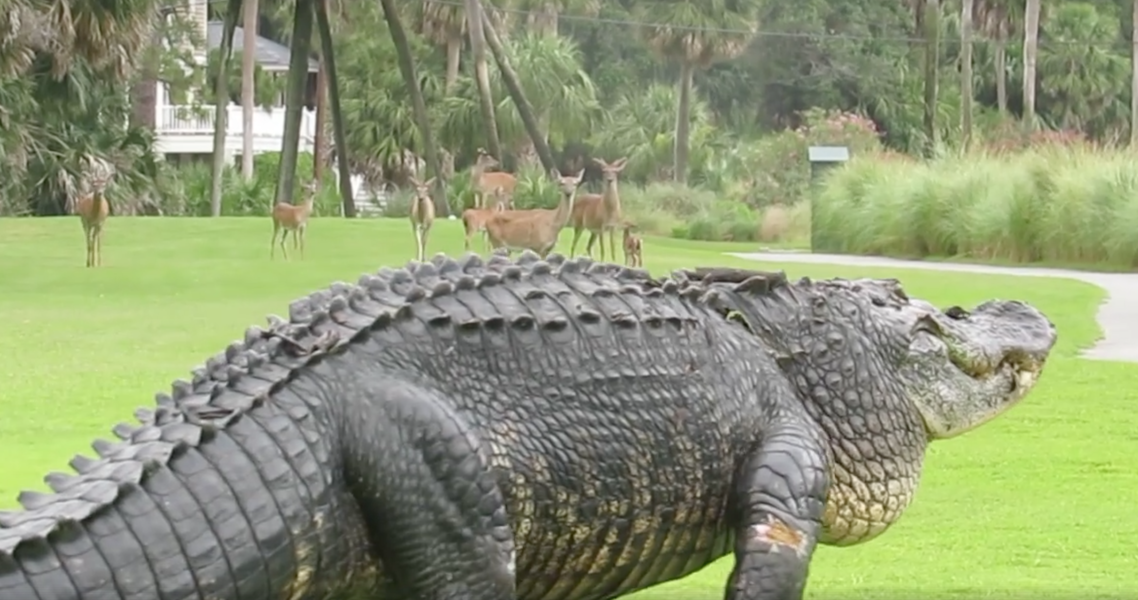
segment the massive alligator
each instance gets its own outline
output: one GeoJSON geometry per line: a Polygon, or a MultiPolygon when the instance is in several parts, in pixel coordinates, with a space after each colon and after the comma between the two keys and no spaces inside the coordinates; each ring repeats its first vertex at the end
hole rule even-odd
{"type": "Polygon", "coordinates": [[[231,600],[355,598],[451,600],[601,600],[684,576],[729,553],[736,559],[725,593],[728,600],[801,599],[815,544],[848,545],[872,539],[896,521],[913,497],[927,443],[976,427],[1016,403],[1034,386],[1057,336],[1046,316],[1021,301],[988,301],[969,311],[955,306],[943,311],[906,295],[896,280],[788,281],[782,273],[713,269],[679,271],[664,279],[621,266],[527,252],[517,259],[443,256],[338,284],[292,303],[288,321],[271,316],[269,329],[252,328],[137,415],[140,424],[114,427],[119,442],[95,441],[96,458],[76,457],[70,464],[77,474],[49,474],[50,493],[22,492],[23,510],[0,514],[0,598],[15,600],[231,600]]]}

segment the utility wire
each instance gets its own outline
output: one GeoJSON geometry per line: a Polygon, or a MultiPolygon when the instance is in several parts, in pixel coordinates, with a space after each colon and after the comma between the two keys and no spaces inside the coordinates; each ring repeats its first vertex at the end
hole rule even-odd
{"type": "MultiPolygon", "coordinates": [[[[927,41],[921,37],[886,35],[850,34],[831,31],[827,32],[779,31],[678,25],[630,19],[560,13],[557,17],[559,21],[606,24],[634,28],[655,28],[679,31],[742,35],[765,38],[820,40],[838,40],[923,45],[927,41]]],[[[1105,45],[1097,40],[1062,39],[1051,40],[1040,37],[1037,47],[1044,49],[1063,47],[1074,47],[1100,49],[1129,49],[1131,45],[1129,41],[1119,39],[1105,45]]],[[[544,15],[538,11],[515,8],[503,8],[484,1],[484,9],[523,16],[544,15]]],[[[418,0],[440,5],[464,8],[466,4],[461,0],[418,0]]],[[[973,44],[995,44],[997,41],[984,36],[974,29],[973,44]]],[[[205,0],[208,5],[226,5],[228,0],[205,0]]],[[[636,0],[644,3],[661,5],[668,4],[657,0],[636,0]]],[[[942,34],[941,43],[959,42],[957,38],[947,39],[942,34]]]]}

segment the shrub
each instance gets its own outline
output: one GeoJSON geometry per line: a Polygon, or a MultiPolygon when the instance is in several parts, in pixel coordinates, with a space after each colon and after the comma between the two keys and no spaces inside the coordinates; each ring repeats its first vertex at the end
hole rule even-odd
{"type": "Polygon", "coordinates": [[[827,177],[815,207],[818,230],[816,250],[901,256],[954,256],[1022,262],[1097,263],[1129,267],[1138,266],[1138,167],[1126,152],[1093,152],[1085,147],[1056,145],[1015,154],[979,154],[924,163],[879,160],[870,155],[851,162],[827,177]]]}

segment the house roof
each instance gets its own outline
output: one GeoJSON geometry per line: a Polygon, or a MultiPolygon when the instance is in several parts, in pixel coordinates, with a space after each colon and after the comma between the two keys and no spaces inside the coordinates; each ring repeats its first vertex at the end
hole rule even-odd
{"type": "MultiPolygon", "coordinates": [[[[274,41],[257,35],[255,53],[255,59],[262,69],[269,71],[287,71],[289,64],[290,48],[274,41]]],[[[207,39],[208,47],[212,50],[219,48],[221,43],[223,25],[222,21],[209,21],[207,25],[207,39]]],[[[239,52],[243,50],[243,28],[239,26],[235,28],[233,42],[233,52],[239,52]]],[[[319,71],[319,62],[309,57],[308,62],[308,72],[313,73],[319,71]]]]}

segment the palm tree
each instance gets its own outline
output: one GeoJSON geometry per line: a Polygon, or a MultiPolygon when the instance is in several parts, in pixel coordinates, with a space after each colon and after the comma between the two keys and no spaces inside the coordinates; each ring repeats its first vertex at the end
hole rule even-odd
{"type": "Polygon", "coordinates": [[[253,180],[253,124],[255,100],[255,91],[256,47],[258,24],[258,0],[244,0],[242,67],[242,119],[243,123],[242,148],[242,174],[245,180],[253,180]]]}
{"type": "Polygon", "coordinates": [[[491,91],[489,74],[485,51],[485,24],[482,18],[482,10],[481,3],[477,0],[465,0],[465,9],[474,63],[475,78],[478,87],[483,123],[490,154],[502,161],[502,150],[498,131],[493,99],[491,91]]]}
{"type": "Polygon", "coordinates": [[[1022,4],[1015,0],[975,0],[973,11],[973,24],[994,45],[994,67],[998,110],[1002,113],[1006,113],[1008,100],[1007,87],[1007,43],[1017,26],[1022,4]]]}
{"type": "Polygon", "coordinates": [[[409,42],[394,0],[380,0],[391,38],[398,54],[398,64],[403,76],[404,83],[410,93],[416,122],[422,139],[422,143],[430,175],[436,182],[434,199],[437,210],[441,209],[442,214],[450,215],[449,204],[446,200],[445,180],[442,176],[439,155],[433,136],[429,116],[413,60],[409,42]]]}
{"type": "Polygon", "coordinates": [[[512,9],[528,14],[527,25],[530,32],[543,36],[554,36],[558,34],[559,16],[564,13],[583,16],[594,16],[599,12],[600,6],[599,0],[512,0],[509,4],[512,9]]]}
{"type": "Polygon", "coordinates": [[[697,68],[705,69],[715,62],[741,54],[752,40],[758,27],[757,15],[760,7],[760,0],[730,0],[723,2],[708,2],[697,0],[677,0],[669,2],[643,2],[636,5],[633,12],[637,19],[646,24],[641,27],[640,34],[654,52],[663,60],[677,64],[679,68],[677,113],[673,171],[673,180],[683,183],[687,177],[691,110],[694,72],[697,68]]]}
{"type": "MultiPolygon", "coordinates": [[[[214,89],[215,107],[214,136],[212,149],[211,182],[210,194],[211,216],[220,217],[221,211],[222,181],[225,163],[225,144],[228,124],[227,119],[229,88],[228,82],[229,68],[232,52],[232,44],[238,16],[243,0],[228,0],[223,20],[223,29],[219,52],[219,69],[214,89]]],[[[282,172],[284,167],[282,156],[282,172]]]]}
{"type": "Polygon", "coordinates": [[[421,6],[420,25],[420,32],[435,44],[444,48],[446,55],[445,90],[449,95],[452,91],[460,73],[461,54],[464,41],[468,31],[464,7],[456,4],[445,4],[430,0],[424,0],[421,6]]]}
{"type": "Polygon", "coordinates": [[[971,142],[973,111],[973,57],[972,36],[974,0],[961,0],[960,36],[961,42],[961,121],[962,145],[966,150],[971,142]]]}
{"type": "Polygon", "coordinates": [[[1131,108],[1130,131],[1130,143],[1131,147],[1138,147],[1138,0],[1132,0],[1132,16],[1131,39],[1132,43],[1131,64],[1131,108]]]}
{"type": "Polygon", "coordinates": [[[1027,128],[1034,129],[1036,120],[1036,82],[1038,47],[1038,35],[1040,23],[1041,0],[1025,0],[1024,19],[1023,68],[1023,119],[1027,128]]]}

